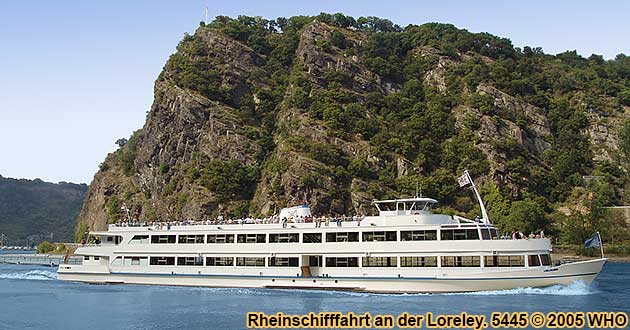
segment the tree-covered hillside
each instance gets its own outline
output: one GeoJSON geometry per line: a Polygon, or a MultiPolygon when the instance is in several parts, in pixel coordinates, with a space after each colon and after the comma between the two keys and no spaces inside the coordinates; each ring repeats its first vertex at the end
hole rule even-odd
{"type": "Polygon", "coordinates": [[[44,182],[38,179],[33,180],[4,178],[0,175],[0,235],[4,234],[3,245],[29,245],[33,246],[43,240],[66,242],[73,240],[74,226],[88,187],[84,184],[75,184],[62,182],[57,184],[44,182]]]}
{"type": "Polygon", "coordinates": [[[630,58],[621,54],[611,61],[594,54],[586,59],[571,51],[552,56],[535,47],[515,48],[508,39],[485,33],[472,33],[448,24],[431,23],[401,27],[383,18],[322,14],[315,17],[300,16],[270,20],[257,17],[217,17],[211,24],[201,24],[195,33],[184,37],[155,83],[155,100],[144,125],[116,152],[109,155],[96,175],[81,214],[82,224],[98,228],[121,217],[120,204],[130,208],[134,218],[142,220],[192,218],[201,220],[218,216],[266,215],[307,199],[317,213],[369,213],[371,199],[410,196],[420,187],[423,194],[439,199],[444,211],[478,215],[478,208],[469,191],[459,189],[455,178],[467,168],[482,186],[492,220],[505,230],[544,230],[574,244],[597,228],[608,237],[623,238],[626,229],[622,219],[611,215],[603,206],[627,204],[630,199],[628,168],[630,157],[630,58]]]}

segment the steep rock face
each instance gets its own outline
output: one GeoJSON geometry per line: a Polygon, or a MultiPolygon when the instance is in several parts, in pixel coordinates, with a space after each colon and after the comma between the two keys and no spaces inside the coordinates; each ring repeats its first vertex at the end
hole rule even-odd
{"type": "MultiPolygon", "coordinates": [[[[532,169],[550,177],[555,171],[553,160],[564,155],[558,146],[561,134],[556,116],[550,119],[550,109],[564,106],[547,101],[556,94],[544,79],[534,89],[546,88],[544,97],[515,94],[503,78],[505,67],[518,60],[527,64],[525,55],[515,55],[510,43],[500,40],[432,24],[404,30],[375,24],[359,28],[297,17],[285,22],[249,18],[234,20],[222,18],[184,38],[155,82],[155,99],[145,123],[119,150],[107,156],[90,187],[79,218],[83,226],[103,230],[109,222],[127,218],[149,221],[188,218],[203,220],[223,216],[270,215],[282,208],[308,201],[315,213],[370,213],[372,199],[411,195],[418,189],[444,201],[445,205],[466,212],[475,207],[469,195],[456,189],[455,176],[468,167],[482,184],[492,181],[516,199],[524,190],[537,189],[545,182],[532,182],[532,169]],[[465,36],[452,41],[459,49],[442,43],[450,34],[465,36]],[[471,40],[471,46],[461,45],[462,40],[471,40]]],[[[595,165],[575,170],[576,174],[585,174],[600,161],[615,160],[617,127],[629,116],[627,111],[589,112],[586,128],[579,128],[592,139],[595,165]]],[[[579,93],[566,92],[569,105],[579,102],[579,93]]],[[[516,91],[533,89],[519,79],[516,91]]],[[[540,68],[557,65],[542,58],[540,68]]]]}

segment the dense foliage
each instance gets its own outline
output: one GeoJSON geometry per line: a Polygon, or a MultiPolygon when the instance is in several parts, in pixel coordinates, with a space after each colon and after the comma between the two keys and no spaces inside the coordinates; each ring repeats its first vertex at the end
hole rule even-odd
{"type": "Polygon", "coordinates": [[[73,229],[87,190],[87,184],[75,184],[62,182],[57,184],[44,182],[38,179],[33,180],[4,178],[0,176],[0,233],[5,235],[4,245],[35,245],[43,240],[60,241],[65,242],[73,240],[73,229]]]}

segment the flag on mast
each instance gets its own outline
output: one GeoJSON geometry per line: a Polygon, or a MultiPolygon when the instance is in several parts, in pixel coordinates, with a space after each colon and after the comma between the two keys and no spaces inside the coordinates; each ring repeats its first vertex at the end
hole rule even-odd
{"type": "Polygon", "coordinates": [[[585,248],[600,247],[601,245],[601,240],[599,232],[598,232],[584,242],[584,246],[585,248]]]}
{"type": "Polygon", "coordinates": [[[471,182],[467,172],[465,173],[457,179],[458,182],[460,187],[463,187],[468,185],[472,183],[471,182]]]}

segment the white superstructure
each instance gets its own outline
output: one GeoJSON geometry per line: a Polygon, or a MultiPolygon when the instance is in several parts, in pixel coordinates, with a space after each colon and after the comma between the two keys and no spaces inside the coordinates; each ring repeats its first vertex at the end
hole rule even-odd
{"type": "Polygon", "coordinates": [[[430,197],[374,201],[380,215],[339,222],[286,222],[266,224],[212,224],[126,227],[110,225],[108,231],[90,233],[100,239],[100,244],[80,247],[74,253],[84,257],[83,265],[60,264],[58,274],[60,279],[96,283],[118,283],[226,287],[297,288],[333,289],[378,292],[459,292],[545,286],[581,280],[590,284],[604,266],[606,258],[554,266],[550,259],[551,245],[549,239],[499,239],[497,229],[485,221],[472,221],[461,217],[432,213],[430,208],[438,202],[430,197]]]}

